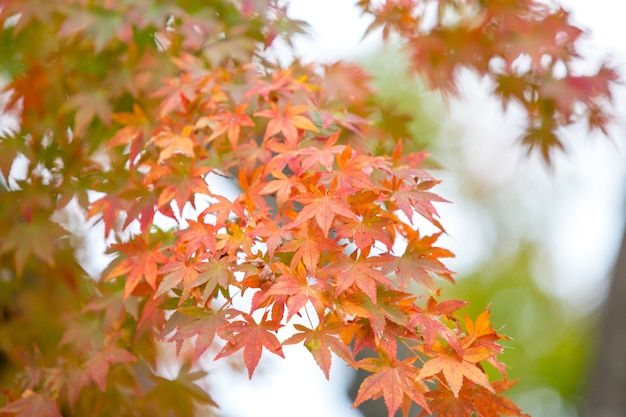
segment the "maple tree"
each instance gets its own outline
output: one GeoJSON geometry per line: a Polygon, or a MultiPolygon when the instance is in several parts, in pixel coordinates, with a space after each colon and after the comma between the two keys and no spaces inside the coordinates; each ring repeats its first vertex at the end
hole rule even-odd
{"type": "MultiPolygon", "coordinates": [[[[19,128],[3,132],[0,142],[0,220],[1,350],[4,359],[2,415],[174,415],[211,414],[218,401],[197,384],[204,372],[191,367],[208,350],[215,359],[241,352],[250,378],[265,350],[283,357],[283,346],[302,343],[328,378],[333,352],[351,366],[372,373],[361,385],[353,405],[383,396],[390,417],[418,403],[426,416],[524,416],[517,406],[499,394],[513,386],[498,358],[505,337],[493,329],[488,308],[475,319],[458,315],[464,301],[440,299],[440,280],[453,281],[453,274],[442,261],[453,254],[436,244],[445,231],[434,204],[447,201],[432,191],[439,182],[424,169],[425,152],[406,152],[407,140],[386,127],[365,70],[351,63],[280,65],[268,58],[267,49],[290,43],[307,25],[288,18],[285,6],[275,0],[201,2],[192,0],[125,2],[0,0],[2,60],[0,66],[7,80],[5,111],[19,118],[19,128]],[[80,248],[71,219],[73,209],[92,222],[102,222],[113,259],[97,280],[90,279],[77,258],[80,248]],[[174,342],[183,364],[175,379],[159,376],[159,342],[174,342]],[[224,177],[239,188],[238,196],[226,198],[211,180],[224,177]],[[429,236],[418,226],[423,218],[440,231],[429,236]],[[484,366],[493,367],[504,379],[490,381],[484,366]],[[399,343],[412,354],[399,358],[399,343]],[[250,307],[241,307],[242,296],[250,296],[250,307]],[[375,353],[373,357],[359,356],[367,348],[375,353]]],[[[581,30],[570,23],[568,13],[560,7],[528,0],[391,0],[380,3],[361,0],[357,6],[374,18],[370,30],[382,28],[383,38],[396,38],[410,54],[412,69],[445,95],[456,93],[456,70],[466,67],[494,81],[494,93],[506,106],[513,103],[525,110],[529,122],[521,143],[549,160],[552,149],[564,148],[558,129],[583,120],[592,129],[606,131],[615,72],[606,65],[590,76],[573,71],[581,30]]]]}

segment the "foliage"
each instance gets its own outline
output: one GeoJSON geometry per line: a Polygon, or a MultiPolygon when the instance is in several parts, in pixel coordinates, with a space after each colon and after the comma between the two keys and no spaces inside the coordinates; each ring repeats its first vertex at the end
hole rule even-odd
{"type": "MultiPolygon", "coordinates": [[[[388,112],[374,100],[365,71],[349,63],[278,66],[263,52],[307,29],[304,23],[288,19],[285,7],[272,0],[213,1],[73,1],[0,0],[2,69],[9,80],[6,109],[20,118],[19,131],[5,131],[0,142],[0,166],[4,183],[0,193],[0,266],[1,303],[0,346],[3,357],[3,415],[184,415],[213,413],[214,399],[197,384],[204,374],[190,365],[213,346],[219,359],[243,350],[244,363],[251,377],[264,350],[281,356],[285,344],[304,344],[327,377],[333,352],[352,366],[371,373],[358,392],[354,405],[383,396],[390,415],[415,403],[440,416],[523,415],[512,402],[498,395],[512,385],[498,356],[505,338],[493,329],[488,308],[473,319],[455,314],[465,302],[441,299],[437,277],[453,282],[453,274],[441,261],[453,254],[435,244],[443,230],[434,203],[446,201],[431,191],[438,182],[421,167],[426,154],[403,152],[403,131],[390,128],[388,112]],[[90,280],[75,257],[81,244],[73,229],[71,210],[78,208],[89,218],[102,222],[114,259],[98,280],[90,280]],[[158,373],[160,341],[175,342],[184,362],[176,378],[168,379],[158,373]],[[214,178],[229,178],[242,192],[230,200],[215,189],[214,178]],[[429,236],[419,229],[422,217],[440,231],[429,236]],[[489,380],[483,366],[493,366],[504,380],[489,380]],[[398,343],[413,353],[407,358],[397,358],[398,343]],[[357,357],[366,347],[376,352],[374,357],[357,357]],[[250,295],[251,305],[244,309],[238,301],[250,295]],[[176,225],[168,230],[160,219],[176,225]]],[[[432,88],[454,93],[456,68],[466,67],[493,79],[502,104],[518,103],[530,118],[522,143],[549,158],[551,148],[563,147],[556,130],[579,120],[604,131],[609,118],[605,110],[616,73],[604,66],[591,76],[575,75],[571,69],[581,31],[569,23],[566,11],[527,0],[429,1],[395,0],[377,6],[361,0],[359,7],[375,18],[371,29],[382,27],[385,39],[394,33],[412,56],[412,69],[426,77],[432,88]]]]}

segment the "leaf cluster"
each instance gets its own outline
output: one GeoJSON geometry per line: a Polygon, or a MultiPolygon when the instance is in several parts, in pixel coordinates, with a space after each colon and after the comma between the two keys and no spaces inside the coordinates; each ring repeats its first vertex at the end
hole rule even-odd
{"type": "MultiPolygon", "coordinates": [[[[457,313],[465,302],[440,299],[440,279],[454,281],[443,260],[453,255],[435,242],[444,230],[434,205],[446,201],[432,191],[438,181],[421,167],[427,154],[404,152],[403,137],[372,121],[379,111],[363,69],[347,63],[278,66],[263,53],[280,38],[289,43],[306,25],[288,18],[285,7],[275,1],[111,1],[103,2],[0,0],[0,23],[5,55],[0,65],[8,79],[6,111],[19,118],[19,129],[3,132],[0,141],[0,226],[4,234],[0,243],[0,350],[6,358],[0,415],[209,415],[216,403],[202,386],[203,372],[192,367],[207,350],[217,359],[242,351],[244,364],[251,378],[265,349],[282,357],[284,345],[303,344],[328,378],[333,353],[353,367],[372,373],[361,386],[353,405],[383,396],[390,416],[415,404],[436,415],[519,416],[523,413],[500,393],[512,386],[498,357],[504,337],[492,329],[488,308],[474,321],[457,313]],[[86,275],[77,222],[102,223],[112,259],[97,281],[86,275]],[[174,342],[182,363],[178,374],[167,379],[160,372],[163,342],[174,342]],[[215,186],[215,178],[225,179],[239,194],[229,198],[215,186]],[[482,366],[493,366],[506,379],[490,382],[482,366]],[[406,358],[397,357],[400,343],[412,353],[406,358]],[[431,235],[423,232],[424,221],[439,231],[431,235]],[[367,348],[376,354],[365,359],[359,354],[367,348]]],[[[531,56],[531,69],[497,91],[505,102],[517,100],[527,107],[532,125],[538,116],[550,132],[574,119],[574,101],[596,111],[593,126],[604,128],[606,115],[597,102],[609,96],[614,73],[606,68],[594,76],[562,79],[580,89],[564,88],[543,56],[551,55],[568,67],[577,35],[563,11],[552,12],[530,1],[508,2],[438,1],[438,23],[427,31],[419,19],[426,2],[386,1],[380,7],[360,2],[384,33],[397,32],[415,56],[415,69],[428,77],[436,88],[450,88],[456,67],[466,66],[495,77],[512,75],[519,57],[538,45],[545,53],[531,56]],[[547,100],[563,91],[573,95],[544,112],[547,100]],[[504,73],[492,71],[492,59],[505,59],[504,73]],[[448,24],[448,10],[455,10],[453,23],[448,24]]],[[[540,136],[542,152],[556,145],[540,136]]]]}

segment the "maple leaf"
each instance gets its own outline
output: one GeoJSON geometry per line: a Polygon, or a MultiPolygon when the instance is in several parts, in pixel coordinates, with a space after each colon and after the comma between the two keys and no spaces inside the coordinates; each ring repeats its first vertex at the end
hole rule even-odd
{"type": "Polygon", "coordinates": [[[67,102],[67,107],[76,109],[74,129],[74,133],[78,136],[82,136],[85,132],[92,120],[97,116],[104,124],[109,125],[112,112],[110,102],[109,92],[101,90],[93,92],[84,92],[78,93],[70,97],[67,102]]]}
{"type": "Polygon", "coordinates": [[[278,323],[271,320],[267,320],[267,312],[258,324],[252,316],[241,311],[240,314],[244,320],[233,321],[222,328],[221,333],[226,339],[227,343],[220,352],[216,355],[215,360],[227,356],[228,356],[241,349],[244,349],[244,363],[248,370],[249,379],[251,378],[260,359],[263,347],[275,354],[284,358],[281,345],[274,333],[282,326],[278,323]]]}
{"type": "MultiPolygon", "coordinates": [[[[418,417],[431,416],[435,411],[438,417],[473,417],[476,410],[472,403],[473,391],[466,389],[467,383],[457,396],[443,385],[426,393],[425,395],[431,408],[432,412],[424,410],[420,413],[418,417]]],[[[488,417],[495,417],[499,414],[495,414],[488,417]]]]}
{"type": "Polygon", "coordinates": [[[404,416],[408,414],[408,409],[412,403],[417,403],[430,413],[430,409],[423,394],[427,389],[419,380],[419,370],[414,366],[415,356],[401,360],[384,358],[367,358],[357,362],[358,367],[374,374],[367,377],[360,385],[353,407],[355,407],[369,399],[375,399],[383,396],[388,412],[388,416],[392,417],[398,409],[402,408],[404,416]]]}
{"type": "Polygon", "coordinates": [[[169,337],[168,342],[175,342],[177,355],[179,354],[183,344],[195,336],[195,343],[193,361],[197,361],[200,357],[212,344],[217,334],[218,329],[228,324],[228,319],[233,312],[228,309],[214,311],[203,308],[193,306],[180,308],[169,318],[161,333],[161,338],[175,330],[173,335],[169,337]]]}
{"type": "Polygon", "coordinates": [[[297,151],[297,155],[302,157],[301,167],[297,172],[299,174],[311,168],[317,168],[317,164],[325,168],[328,172],[332,171],[335,159],[335,155],[343,151],[344,147],[343,145],[335,145],[340,136],[341,132],[340,129],[327,138],[326,137],[322,148],[310,146],[297,151]]]}
{"type": "Polygon", "coordinates": [[[111,13],[104,13],[94,10],[83,10],[77,9],[68,15],[56,36],[65,37],[79,33],[92,39],[95,53],[100,53],[115,35],[124,20],[121,16],[111,13]]]}
{"type": "Polygon", "coordinates": [[[196,92],[193,77],[187,73],[183,73],[180,78],[169,78],[162,81],[166,84],[162,86],[152,93],[151,97],[162,99],[159,105],[159,116],[162,117],[175,110],[181,109],[184,100],[196,97],[196,92]]]}
{"type": "Polygon", "coordinates": [[[124,299],[126,299],[143,279],[148,283],[153,290],[156,290],[156,284],[158,264],[163,264],[168,262],[168,258],[164,255],[160,249],[160,242],[153,246],[155,247],[150,248],[142,236],[135,236],[130,242],[124,243],[119,243],[112,246],[113,249],[127,256],[110,269],[102,278],[106,281],[125,275],[127,276],[124,293],[124,299]]]}
{"type": "Polygon", "coordinates": [[[326,320],[322,320],[315,329],[308,328],[299,324],[295,324],[294,327],[298,332],[283,342],[283,345],[297,344],[303,342],[304,346],[310,351],[314,359],[323,372],[326,378],[329,379],[332,362],[332,356],[331,351],[338,355],[340,358],[349,363],[354,363],[352,355],[346,344],[338,337],[339,326],[335,323],[325,324],[326,320]]]}
{"type": "Polygon", "coordinates": [[[462,356],[461,345],[459,339],[454,331],[445,325],[439,320],[439,316],[451,314],[468,303],[456,300],[448,300],[437,304],[434,298],[431,295],[427,303],[426,309],[422,310],[417,307],[418,311],[411,315],[410,322],[411,327],[420,326],[420,330],[424,340],[424,346],[427,353],[431,350],[437,336],[442,337],[455,351],[460,358],[462,356]]]}
{"type": "Polygon", "coordinates": [[[360,103],[364,102],[372,93],[369,83],[371,79],[370,75],[366,73],[364,69],[356,65],[339,61],[324,66],[324,85],[329,95],[350,100],[351,102],[360,103]]]}
{"type": "Polygon", "coordinates": [[[218,124],[211,135],[207,140],[209,142],[226,132],[229,141],[233,149],[237,148],[237,144],[239,139],[241,127],[246,126],[254,128],[255,124],[251,118],[245,113],[248,103],[244,103],[235,107],[234,113],[229,110],[224,110],[223,112],[211,117],[211,120],[218,121],[218,124]]]}
{"type": "Polygon", "coordinates": [[[270,118],[266,130],[264,137],[264,142],[278,133],[283,133],[287,143],[294,147],[298,141],[299,135],[297,129],[302,129],[314,132],[319,132],[311,120],[301,114],[309,110],[309,106],[303,105],[292,106],[289,100],[282,111],[281,111],[274,102],[270,102],[270,109],[266,109],[255,113],[255,116],[270,118]]]}
{"type": "Polygon", "coordinates": [[[391,286],[391,282],[381,270],[381,267],[389,262],[390,257],[383,254],[376,256],[369,256],[369,251],[365,250],[357,254],[356,251],[349,256],[338,254],[336,260],[330,265],[323,268],[320,272],[330,273],[336,278],[335,289],[335,297],[345,291],[353,285],[355,285],[375,303],[376,301],[376,290],[377,284],[382,284],[386,286],[391,286]]]}
{"type": "Polygon", "coordinates": [[[162,131],[151,138],[148,144],[153,144],[160,149],[158,161],[161,162],[171,158],[176,153],[182,154],[190,157],[194,157],[194,142],[190,136],[194,127],[192,126],[185,126],[185,127],[180,134],[167,130],[162,131]]]}
{"type": "Polygon", "coordinates": [[[279,209],[283,207],[286,202],[290,199],[294,190],[304,193],[306,192],[306,188],[298,178],[293,176],[287,176],[279,171],[272,171],[272,175],[277,180],[272,180],[265,184],[259,192],[261,195],[276,194],[276,201],[279,209]]]}
{"type": "Polygon", "coordinates": [[[111,115],[111,119],[125,126],[120,129],[111,137],[107,143],[107,148],[111,148],[130,144],[129,157],[130,166],[132,167],[143,146],[144,139],[148,130],[149,120],[143,109],[137,103],[133,103],[133,113],[115,113],[111,115]]]}
{"type": "Polygon", "coordinates": [[[437,181],[424,181],[418,184],[409,182],[403,179],[394,176],[391,180],[385,180],[381,183],[391,197],[385,197],[383,201],[388,201],[392,203],[403,212],[412,225],[414,212],[416,212],[425,218],[438,228],[443,231],[443,227],[435,217],[439,215],[432,202],[448,202],[448,201],[431,192],[425,191],[436,185],[437,181]]]}
{"type": "MultiPolygon", "coordinates": [[[[494,417],[498,416],[521,417],[531,417],[524,413],[510,400],[500,395],[499,394],[515,385],[519,381],[514,381],[500,380],[491,383],[495,392],[488,391],[482,387],[466,381],[457,396],[443,385],[426,393],[432,412],[441,417],[494,417]]],[[[424,417],[432,414],[422,410],[418,417],[424,417]]]]}
{"type": "Polygon", "coordinates": [[[322,301],[322,295],[319,287],[311,283],[308,275],[302,263],[298,263],[296,270],[292,270],[282,263],[275,263],[281,272],[281,276],[274,282],[269,290],[264,294],[265,296],[280,295],[288,296],[286,304],[289,311],[286,320],[289,321],[295,313],[296,315],[310,300],[318,312],[323,311],[325,307],[322,301]]]}
{"type": "Polygon", "coordinates": [[[152,165],[150,173],[146,177],[146,181],[155,185],[160,191],[157,202],[158,209],[162,210],[169,205],[172,201],[176,201],[179,210],[182,210],[188,201],[194,208],[194,199],[192,198],[194,194],[211,195],[208,186],[204,178],[211,170],[211,168],[183,161],[168,160],[165,164],[152,165]]]}
{"type": "Polygon", "coordinates": [[[243,220],[246,216],[244,207],[238,199],[232,200],[232,201],[220,195],[212,195],[210,196],[218,201],[212,202],[199,216],[201,219],[205,214],[217,213],[216,221],[216,225],[221,225],[225,224],[228,218],[233,214],[243,220]]]}
{"type": "Polygon", "coordinates": [[[327,190],[321,184],[314,188],[310,191],[293,198],[297,201],[303,204],[303,208],[298,214],[297,218],[287,226],[290,228],[295,228],[309,220],[314,218],[326,237],[328,237],[328,233],[336,216],[341,216],[357,220],[360,218],[352,211],[345,198],[351,191],[346,189],[337,189],[336,181],[334,181],[327,190]]]}
{"type": "Polygon", "coordinates": [[[165,319],[164,315],[161,309],[159,309],[159,305],[162,303],[163,299],[159,297],[147,297],[141,309],[141,314],[137,323],[137,330],[135,334],[134,341],[137,342],[146,332],[150,332],[154,329],[158,329],[163,327],[165,319]]]}
{"type": "Polygon", "coordinates": [[[174,234],[178,237],[177,244],[181,245],[186,244],[185,253],[185,257],[189,258],[191,254],[197,251],[202,251],[207,250],[212,253],[216,253],[216,236],[217,230],[216,226],[210,224],[202,223],[191,220],[187,220],[188,228],[179,231],[174,234]]]}
{"type": "MultiPolygon", "coordinates": [[[[480,386],[476,386],[472,400],[479,417],[504,416],[530,417],[528,414],[524,414],[518,406],[509,399],[487,390],[480,386]]],[[[516,384],[519,380],[501,380],[491,382],[491,384],[497,394],[499,394],[509,389],[516,384]]]]}
{"type": "Polygon", "coordinates": [[[248,98],[258,93],[267,103],[278,93],[283,94],[286,96],[290,95],[295,91],[302,90],[306,91],[308,88],[302,79],[295,78],[293,75],[293,68],[286,68],[288,69],[274,71],[271,76],[271,81],[269,82],[263,79],[259,79],[256,84],[247,93],[248,98]]]}
{"type": "Polygon", "coordinates": [[[101,312],[105,314],[102,322],[105,328],[109,328],[119,316],[122,311],[123,303],[122,294],[119,292],[112,292],[111,294],[107,294],[99,297],[95,297],[84,306],[81,311],[82,315],[88,312],[101,312]]]}
{"type": "Polygon", "coordinates": [[[125,349],[114,347],[112,347],[96,353],[90,357],[86,364],[85,372],[98,386],[103,393],[106,389],[106,381],[109,370],[110,364],[132,362],[136,361],[135,357],[125,349]]]}
{"type": "Polygon", "coordinates": [[[381,242],[389,250],[393,245],[391,236],[388,229],[394,223],[391,219],[383,215],[379,214],[374,210],[368,209],[365,214],[357,219],[346,219],[337,224],[337,234],[338,238],[351,238],[359,250],[363,251],[369,249],[377,241],[381,242]]]}
{"type": "Polygon", "coordinates": [[[431,291],[435,291],[435,285],[431,273],[440,276],[454,283],[451,271],[446,268],[439,260],[439,258],[455,256],[450,251],[433,246],[440,235],[440,233],[420,238],[418,232],[414,232],[417,235],[409,237],[407,246],[404,253],[400,256],[394,258],[383,267],[383,272],[387,274],[393,272],[395,273],[400,290],[406,289],[411,281],[414,280],[423,287],[431,291]]]}
{"type": "Polygon", "coordinates": [[[45,221],[36,219],[31,222],[20,222],[11,227],[8,232],[0,241],[0,254],[13,250],[15,266],[18,275],[22,273],[25,263],[31,255],[51,266],[55,265],[54,253],[57,251],[54,248],[58,246],[58,239],[65,234],[64,230],[56,224],[51,224],[45,221]]]}
{"type": "Polygon", "coordinates": [[[355,354],[365,347],[371,347],[375,349],[383,349],[394,357],[397,352],[397,336],[409,334],[411,330],[407,328],[408,321],[406,311],[407,307],[413,305],[414,297],[407,293],[386,289],[382,286],[378,286],[376,293],[376,299],[374,303],[365,293],[355,292],[339,297],[341,309],[346,315],[365,319],[370,326],[364,325],[355,343],[355,354]]]}
{"type": "Polygon", "coordinates": [[[463,347],[463,354],[465,359],[474,362],[485,360],[492,365],[506,378],[506,367],[495,359],[496,355],[502,353],[503,347],[495,342],[498,340],[509,339],[508,337],[499,334],[493,330],[493,326],[490,319],[490,304],[484,311],[479,314],[474,322],[466,315],[464,319],[467,336],[462,338],[461,343],[463,347]]]}
{"type": "Polygon", "coordinates": [[[217,245],[218,249],[230,255],[234,255],[238,253],[244,253],[249,256],[253,256],[253,252],[252,248],[255,243],[253,240],[239,224],[235,223],[230,223],[226,225],[226,233],[221,233],[217,235],[218,241],[217,245]]]}
{"type": "Polygon", "coordinates": [[[337,166],[338,168],[334,175],[336,175],[338,187],[343,190],[345,189],[354,191],[359,190],[372,190],[375,188],[370,179],[370,175],[375,167],[380,166],[381,159],[379,158],[363,155],[353,152],[351,146],[345,146],[341,154],[336,155],[337,166]]]}
{"type": "Polygon", "coordinates": [[[183,255],[179,253],[175,253],[174,259],[169,259],[167,263],[159,269],[158,274],[163,274],[163,279],[158,286],[158,290],[155,295],[157,297],[167,292],[176,287],[181,283],[183,284],[183,290],[189,290],[192,288],[192,284],[198,277],[203,264],[195,259],[190,261],[183,255]]]}
{"type": "Polygon", "coordinates": [[[260,237],[265,238],[264,244],[266,244],[268,253],[270,258],[273,258],[276,250],[282,243],[284,241],[292,240],[293,236],[290,231],[286,230],[285,226],[278,226],[275,222],[268,218],[264,218],[258,223],[254,229],[249,232],[250,237],[260,237]]]}
{"type": "Polygon", "coordinates": [[[337,250],[338,244],[333,240],[324,235],[320,228],[313,227],[313,228],[302,227],[294,236],[292,240],[283,244],[278,250],[281,253],[285,253],[294,252],[290,265],[291,269],[295,269],[299,261],[302,261],[305,266],[314,274],[317,269],[321,254],[326,250],[337,250]]]}
{"type": "Polygon", "coordinates": [[[234,276],[232,271],[233,259],[227,256],[223,256],[217,259],[214,257],[209,257],[207,262],[201,264],[200,268],[200,272],[197,278],[191,284],[192,287],[204,286],[201,296],[201,302],[206,303],[210,297],[214,295],[216,288],[227,289],[229,284],[234,281],[234,276]]]}
{"type": "MultiPolygon", "coordinates": [[[[176,253],[174,259],[170,259],[168,263],[161,268],[157,273],[165,275],[164,276],[155,295],[157,297],[177,287],[182,283],[182,290],[187,293],[192,289],[200,286],[205,285],[202,295],[203,302],[205,302],[212,296],[215,289],[218,285],[223,288],[227,288],[232,275],[230,268],[232,260],[227,257],[217,259],[207,251],[191,259],[189,259],[180,253],[176,253]]],[[[181,303],[187,297],[182,296],[181,303]]]]}
{"type": "Polygon", "coordinates": [[[485,373],[474,363],[467,361],[464,357],[460,358],[456,353],[451,353],[437,341],[433,345],[432,351],[436,356],[428,360],[423,366],[420,372],[420,378],[425,379],[441,372],[445,378],[449,386],[455,397],[458,397],[459,393],[463,384],[464,377],[478,385],[479,385],[491,392],[495,392],[493,387],[491,386],[485,373]]]}
{"type": "Polygon", "coordinates": [[[30,390],[26,390],[20,399],[5,406],[0,408],[0,412],[5,413],[10,413],[15,414],[16,417],[30,417],[34,416],[43,417],[62,417],[62,416],[54,400],[48,395],[36,393],[30,390]]]}

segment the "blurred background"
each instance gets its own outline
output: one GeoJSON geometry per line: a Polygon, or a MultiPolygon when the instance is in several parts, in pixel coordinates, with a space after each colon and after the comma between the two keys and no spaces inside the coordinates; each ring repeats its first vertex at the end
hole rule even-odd
{"type": "MultiPolygon", "coordinates": [[[[376,36],[360,39],[369,22],[361,18],[351,2],[290,0],[290,16],[309,22],[314,36],[298,40],[297,49],[304,61],[352,60],[364,63],[375,76],[374,83],[380,97],[389,107],[388,123],[395,129],[406,129],[416,148],[431,151],[431,170],[442,182],[437,192],[454,203],[438,207],[448,234],[440,244],[455,251],[457,257],[447,264],[458,273],[456,286],[445,286],[443,296],[472,301],[463,311],[473,318],[491,302],[495,326],[511,338],[501,359],[509,365],[509,378],[522,380],[508,395],[533,417],[557,417],[600,416],[597,404],[611,402],[601,395],[626,396],[623,371],[609,378],[606,367],[617,369],[626,357],[626,343],[614,335],[626,334],[626,312],[607,310],[626,303],[626,295],[611,286],[624,230],[626,185],[626,86],[622,85],[615,91],[615,121],[610,138],[590,134],[584,125],[562,132],[567,152],[555,155],[553,166],[548,168],[536,155],[528,156],[517,141],[523,129],[522,114],[511,108],[506,111],[489,94],[489,84],[470,73],[461,74],[461,96],[445,103],[441,98],[425,91],[419,80],[408,76],[401,53],[393,48],[381,49],[376,36]],[[608,359],[607,351],[613,349],[617,358],[608,359]]],[[[253,416],[263,409],[275,416],[318,416],[387,416],[381,400],[351,413],[347,387],[354,374],[336,359],[331,382],[327,382],[306,351],[295,349],[285,351],[288,361],[267,357],[260,364],[266,371],[250,382],[238,371],[217,366],[210,376],[217,398],[224,397],[224,416],[253,416]],[[251,399],[244,404],[231,400],[243,394],[251,399]],[[285,403],[285,389],[293,393],[285,403]],[[224,382],[230,378],[237,388],[224,382]]],[[[565,0],[560,3],[571,12],[576,24],[590,31],[580,52],[588,59],[579,66],[581,71],[597,68],[606,56],[626,79],[626,50],[623,20],[626,4],[610,1],[565,0]]],[[[603,416],[622,416],[608,411],[603,416]]]]}

